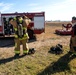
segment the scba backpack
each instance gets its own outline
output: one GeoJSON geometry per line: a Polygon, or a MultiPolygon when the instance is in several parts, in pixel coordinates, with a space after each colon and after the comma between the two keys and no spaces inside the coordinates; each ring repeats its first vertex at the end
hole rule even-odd
{"type": "Polygon", "coordinates": [[[23,28],[22,24],[18,24],[17,29],[18,27],[18,37],[23,37],[24,35],[23,28]]]}
{"type": "Polygon", "coordinates": [[[24,28],[23,25],[23,20],[20,20],[20,22],[17,18],[16,23],[17,21],[17,34],[19,38],[25,37],[24,36],[25,32],[26,33],[24,28]]]}
{"type": "Polygon", "coordinates": [[[55,45],[57,46],[53,46],[51,47],[49,52],[51,53],[58,54],[62,54],[63,52],[63,46],[60,44],[55,45]]]}

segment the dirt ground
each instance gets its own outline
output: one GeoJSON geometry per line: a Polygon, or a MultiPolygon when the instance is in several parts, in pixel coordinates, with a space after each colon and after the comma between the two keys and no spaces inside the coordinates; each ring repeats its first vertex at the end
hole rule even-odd
{"type": "MultiPolygon", "coordinates": [[[[62,36],[55,34],[55,30],[58,29],[62,29],[62,26],[60,26],[64,23],[67,24],[67,22],[46,22],[45,25],[45,32],[41,34],[36,35],[37,39],[37,41],[31,42],[28,43],[29,48],[35,48],[37,50],[41,47],[46,46],[50,46],[50,47],[55,45],[58,44],[58,43],[63,45],[64,46],[69,46],[69,44],[70,36],[62,36]]],[[[13,57],[14,53],[14,45],[12,45],[10,44],[15,42],[11,39],[9,39],[3,40],[5,39],[0,39],[0,56],[1,56],[5,57],[3,58],[8,57],[12,55],[13,57]],[[8,42],[12,41],[11,42],[11,43],[8,42]],[[8,45],[7,46],[7,44],[8,44],[8,45]],[[9,47],[9,45],[10,45],[10,46],[9,47]],[[6,55],[5,56],[5,54],[6,54],[6,55]]],[[[22,47],[21,45],[21,49],[22,51],[22,47]]]]}
{"type": "MultiPolygon", "coordinates": [[[[47,23],[46,22],[45,29],[45,33],[44,33],[37,35],[37,41],[30,43],[29,42],[29,47],[32,47],[32,44],[34,48],[38,48],[42,46],[51,46],[55,45],[59,43],[63,45],[63,46],[67,45],[65,46],[69,46],[70,35],[69,37],[69,35],[67,36],[64,35],[64,36],[59,35],[55,34],[55,30],[58,29],[62,29],[62,25],[61,27],[62,23],[65,23],[63,22],[62,22],[58,23],[60,22],[54,23],[49,23],[51,22],[47,23]]],[[[67,23],[66,21],[65,24],[67,23]]]]}

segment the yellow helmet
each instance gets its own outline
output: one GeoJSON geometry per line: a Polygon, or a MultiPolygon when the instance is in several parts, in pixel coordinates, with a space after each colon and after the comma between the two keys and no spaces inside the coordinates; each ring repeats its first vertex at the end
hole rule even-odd
{"type": "Polygon", "coordinates": [[[22,20],[22,16],[19,20],[20,23],[22,23],[23,19],[22,20]]]}

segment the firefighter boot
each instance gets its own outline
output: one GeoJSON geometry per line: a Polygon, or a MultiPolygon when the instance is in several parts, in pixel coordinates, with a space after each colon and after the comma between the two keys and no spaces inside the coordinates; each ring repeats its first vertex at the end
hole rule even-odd
{"type": "Polygon", "coordinates": [[[35,49],[33,48],[29,49],[28,55],[29,54],[34,54],[35,53],[35,49]]]}
{"type": "Polygon", "coordinates": [[[74,48],[74,53],[72,54],[76,55],[76,47],[72,47],[74,48]]]}
{"type": "Polygon", "coordinates": [[[15,54],[14,56],[15,58],[19,57],[19,54],[15,54]]]}

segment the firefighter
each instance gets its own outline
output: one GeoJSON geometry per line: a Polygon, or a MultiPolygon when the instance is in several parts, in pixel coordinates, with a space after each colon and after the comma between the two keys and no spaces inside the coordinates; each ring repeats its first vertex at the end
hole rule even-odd
{"type": "Polygon", "coordinates": [[[70,49],[69,53],[72,53],[76,55],[76,17],[72,17],[72,31],[70,32],[72,32],[70,40],[70,49]]]}
{"type": "Polygon", "coordinates": [[[23,54],[28,54],[29,50],[28,46],[27,41],[29,38],[28,34],[27,33],[27,27],[31,21],[30,20],[30,19],[25,16],[24,15],[25,18],[20,17],[22,16],[16,16],[15,18],[10,20],[10,24],[12,24],[14,28],[15,34],[15,56],[19,56],[20,52],[20,44],[24,45],[23,46],[23,54]]]}

